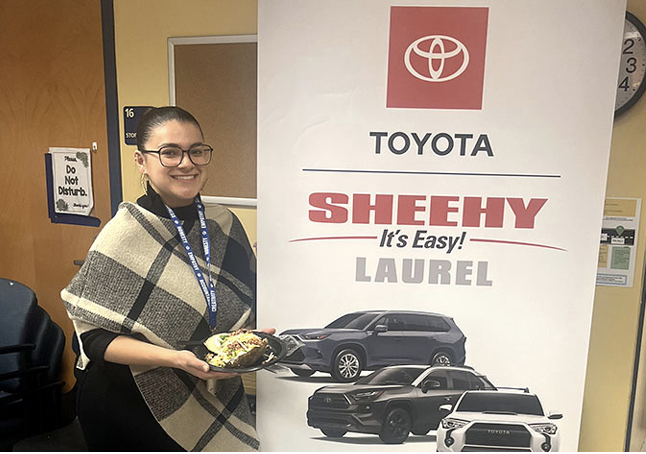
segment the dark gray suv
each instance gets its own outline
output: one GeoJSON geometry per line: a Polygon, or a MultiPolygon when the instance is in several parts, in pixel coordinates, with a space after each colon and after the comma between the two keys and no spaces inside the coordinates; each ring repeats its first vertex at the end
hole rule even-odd
{"type": "Polygon", "coordinates": [[[281,363],[288,367],[297,375],[303,377],[311,376],[316,371],[330,373],[336,381],[347,382],[355,381],[363,370],[375,370],[385,366],[407,364],[438,365],[463,365],[465,361],[465,346],[466,338],[452,318],[441,314],[417,311],[378,310],[355,312],[343,315],[324,328],[310,329],[293,329],[285,331],[281,334],[294,336],[304,344],[299,349],[284,359],[281,363]]]}
{"type": "Polygon", "coordinates": [[[441,410],[442,406],[448,404],[454,405],[466,390],[495,390],[494,385],[483,375],[469,367],[404,365],[385,367],[359,380],[353,384],[333,385],[320,388],[309,398],[307,416],[308,426],[320,429],[323,434],[330,437],[341,437],[347,432],[354,432],[378,434],[384,443],[404,443],[411,432],[416,435],[423,435],[437,428],[441,419],[447,416],[449,410],[441,410]]]}

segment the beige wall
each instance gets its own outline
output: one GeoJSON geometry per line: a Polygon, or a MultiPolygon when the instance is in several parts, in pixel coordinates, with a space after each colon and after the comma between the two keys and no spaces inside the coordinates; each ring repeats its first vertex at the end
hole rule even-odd
{"type": "MultiPolygon", "coordinates": [[[[638,328],[644,271],[644,253],[646,246],[646,206],[642,206],[642,212],[638,238],[634,288],[597,287],[594,307],[581,433],[580,449],[586,451],[623,451],[627,426],[633,374],[633,366],[638,328]]],[[[613,131],[606,196],[640,198],[646,202],[646,96],[623,115],[616,119],[613,131]]],[[[646,402],[643,385],[636,405],[632,449],[639,449],[646,434],[646,402]]],[[[642,0],[629,0],[627,9],[646,23],[646,3],[642,0]]]]}
{"type": "MultiPolygon", "coordinates": [[[[121,117],[124,106],[150,105],[155,106],[169,105],[169,91],[167,39],[173,37],[252,34],[257,34],[257,0],[114,0],[115,31],[115,45],[119,110],[121,117]]],[[[124,139],[122,117],[120,123],[123,199],[134,202],[142,193],[138,171],[134,164],[133,157],[135,146],[126,145],[124,139]]],[[[256,240],[256,222],[255,209],[233,208],[248,232],[252,245],[256,240]]]]}
{"type": "MultiPolygon", "coordinates": [[[[167,45],[167,37],[239,34],[255,34],[257,29],[257,0],[115,0],[115,28],[119,102],[121,111],[125,105],[165,105],[169,103],[167,45]]],[[[598,287],[595,300],[581,432],[580,450],[588,451],[622,451],[624,447],[632,381],[633,365],[637,333],[646,239],[646,213],[641,219],[635,285],[632,289],[598,287]]],[[[616,121],[613,136],[607,195],[611,197],[635,197],[646,199],[646,178],[641,174],[646,167],[646,128],[646,99],[643,100],[616,121]]],[[[132,159],[134,148],[122,142],[122,170],[124,200],[135,200],[140,193],[139,176],[132,159]]],[[[256,237],[256,211],[236,209],[249,233],[253,244],[256,237]]],[[[628,9],[646,22],[646,3],[642,0],[629,0],[628,9]]],[[[643,416],[646,398],[639,395],[636,425],[646,426],[643,416]]],[[[643,438],[646,429],[641,429],[634,438],[643,438]]]]}

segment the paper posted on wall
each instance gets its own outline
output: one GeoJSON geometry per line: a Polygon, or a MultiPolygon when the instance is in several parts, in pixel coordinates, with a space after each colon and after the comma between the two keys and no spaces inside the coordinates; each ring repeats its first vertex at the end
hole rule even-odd
{"type": "Polygon", "coordinates": [[[635,267],[636,249],[640,215],[641,200],[626,198],[607,198],[604,207],[604,214],[600,242],[597,278],[597,285],[611,286],[632,287],[635,267]]]}
{"type": "Polygon", "coordinates": [[[91,166],[91,154],[89,148],[62,148],[50,147],[49,152],[52,157],[53,189],[55,204],[55,212],[59,213],[89,216],[93,207],[92,175],[91,166]]]}

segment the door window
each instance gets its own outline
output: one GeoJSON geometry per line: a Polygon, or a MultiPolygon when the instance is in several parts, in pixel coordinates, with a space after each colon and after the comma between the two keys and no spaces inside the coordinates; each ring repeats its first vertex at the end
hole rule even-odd
{"type": "Polygon", "coordinates": [[[470,378],[472,374],[462,371],[452,371],[450,373],[452,380],[452,388],[458,390],[464,390],[471,389],[471,383],[470,378]]]}
{"type": "Polygon", "coordinates": [[[418,331],[429,332],[429,326],[425,316],[419,315],[407,314],[403,314],[399,317],[404,321],[404,329],[407,331],[418,331]]]}
{"type": "Polygon", "coordinates": [[[434,371],[429,374],[422,382],[423,387],[424,382],[431,381],[436,381],[440,383],[440,387],[431,389],[440,389],[444,390],[449,389],[448,384],[448,377],[446,371],[434,371]]]}
{"type": "Polygon", "coordinates": [[[388,331],[403,331],[405,328],[405,324],[402,315],[393,314],[382,317],[375,325],[385,325],[388,329],[388,331]]]}

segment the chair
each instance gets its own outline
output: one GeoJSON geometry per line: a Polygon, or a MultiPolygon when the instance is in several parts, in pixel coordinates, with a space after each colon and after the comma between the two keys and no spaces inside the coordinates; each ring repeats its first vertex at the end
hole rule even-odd
{"type": "Polygon", "coordinates": [[[59,427],[61,422],[61,390],[64,383],[58,379],[65,338],[63,331],[37,303],[37,298],[33,291],[26,286],[17,282],[0,278],[0,450],[7,450],[18,440],[59,427]]]}

